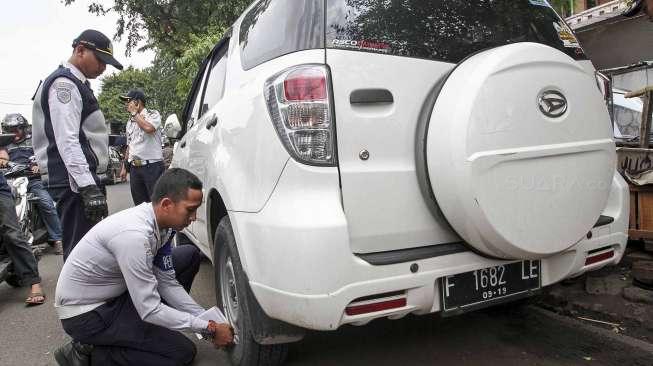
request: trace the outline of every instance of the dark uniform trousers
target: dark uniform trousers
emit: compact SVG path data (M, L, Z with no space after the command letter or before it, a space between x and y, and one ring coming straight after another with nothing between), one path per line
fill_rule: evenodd
M65 261L73 249L82 238L96 223L87 218L84 209L84 204L81 195L72 191L70 188L52 188L48 190L53 199L57 202L56 210L61 219L62 233L62 243L64 251L63 256L63 260ZM103 191L106 197L106 191L103 185L98 187Z
M38 270L37 261L33 253L30 245L27 241L23 233L20 229L16 213L13 199L9 196L0 194L0 242L11 259L13 266L13 272L18 276L21 286L30 286L41 282Z
M135 166L133 164L130 168L130 188L135 207L144 202L151 202L151 198L154 186L156 182L163 173L165 169L164 161L159 161L140 166Z
M95 346L91 355L91 362L92 366L101 365L115 365L164 366L191 365L196 353L196 348L192 341L179 332L145 322L139 316L127 291L120 296L111 300L91 311L62 321L63 329L76 341ZM189 291L195 276L198 271L201 258L198 249L191 245L183 245L172 249L172 259L177 279L184 288Z

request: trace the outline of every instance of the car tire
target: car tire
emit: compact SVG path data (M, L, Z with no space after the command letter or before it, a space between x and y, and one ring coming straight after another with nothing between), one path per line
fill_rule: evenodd
M252 320L259 317L253 316L252 311L260 311L258 307L250 303L248 299L254 299L246 277L243 271L229 217L225 216L220 222L217 229L214 242L214 260L216 291L216 300L218 305L232 324L239 338L239 342L228 350L232 364L236 366L275 366L283 364L288 354L288 344L262 345L256 342L252 333L253 328Z

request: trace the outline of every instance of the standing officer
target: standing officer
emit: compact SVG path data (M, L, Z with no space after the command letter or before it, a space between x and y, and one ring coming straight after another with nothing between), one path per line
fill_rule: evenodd
M126 125L127 142L128 146L123 167L121 171L121 177L124 181L128 170L130 174L130 187L133 201L135 205L150 201L154 186L157 180L163 173L165 169L163 158L162 145L161 118L159 112L155 110L149 110L145 108L146 98L143 92L139 90L131 90L127 95L119 97L126 102L126 108L131 116Z
M187 329L212 336L215 346L224 347L233 342L233 330L229 325L199 318L205 310L188 295L201 260L199 250L191 245L171 246L175 230L181 230L195 220L196 211L202 202L202 184L196 176L183 169L175 168L167 171L156 183L152 201L114 214L93 227L81 240L62 268L57 284L55 306L64 329L74 340L55 351L55 358L60 365L87 365L90 357L92 365L191 365L196 353L195 344L178 331Z
M32 165L31 159L34 154L31 136L28 131L29 125L27 120L19 113L5 115L0 125L5 133L12 133L15 135L13 143L9 144L5 148L0 147L0 167L6 166L9 161L20 164L27 165ZM48 233L50 242L54 249L55 254L59 255L63 254L61 224L52 199L43 186L39 176L35 175L34 177L30 177L27 190L38 199L37 204L38 210L45 225ZM38 167L34 166L32 170L34 174L38 173Z
M108 160L108 135L104 118L88 81L102 75L108 63L121 70L122 66L113 56L113 49L110 40L103 34L95 30L85 30L73 42L73 55L44 80L35 93L33 111L33 139L35 151L44 182L51 195L57 202L57 210L62 221L63 237L64 261L77 243L89 229L107 215L108 211L104 188L101 182L100 175L106 172Z

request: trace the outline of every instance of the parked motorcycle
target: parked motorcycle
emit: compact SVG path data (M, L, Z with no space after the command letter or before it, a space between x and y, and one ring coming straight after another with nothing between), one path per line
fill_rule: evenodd
M21 229L28 241L33 247L38 245L47 243L48 237L47 229L38 211L38 198L28 192L29 178L41 175L33 172L31 168L35 165L33 156L29 165L9 162L8 167L4 174L11 189L15 201L16 213Z
M124 156L121 150L121 146L109 146L109 162L107 168L105 184L110 185L122 182L120 176L120 172L123 164Z

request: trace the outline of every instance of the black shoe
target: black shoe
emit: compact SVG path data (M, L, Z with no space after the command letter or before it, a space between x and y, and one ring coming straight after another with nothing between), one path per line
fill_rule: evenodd
M90 366L90 356L93 349L93 345L88 345L73 341L69 341L69 342L55 350L54 355L56 362L61 366Z

